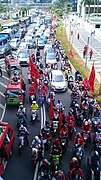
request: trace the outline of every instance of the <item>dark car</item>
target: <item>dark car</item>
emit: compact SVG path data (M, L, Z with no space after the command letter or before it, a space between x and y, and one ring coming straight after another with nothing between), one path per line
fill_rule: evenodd
M20 30L15 34L15 38L19 38L20 39L24 38L26 32L22 29Z
M42 40L41 38L37 40L37 47L40 49L44 49L45 44L43 40L43 38Z
M0 58L6 57L4 56L7 55L11 53L12 49L12 47L8 44L0 46Z

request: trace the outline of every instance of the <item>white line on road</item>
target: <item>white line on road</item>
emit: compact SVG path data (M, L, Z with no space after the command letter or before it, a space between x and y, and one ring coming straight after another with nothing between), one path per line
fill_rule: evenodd
M5 97L4 92L3 94L0 90L0 95L4 97Z
M0 102L0 108L4 110L5 109L5 105L4 107Z
M7 80L9 80L9 78L3 75L2 77Z
M4 84L5 83L0 82L0 85L6 88L8 86Z

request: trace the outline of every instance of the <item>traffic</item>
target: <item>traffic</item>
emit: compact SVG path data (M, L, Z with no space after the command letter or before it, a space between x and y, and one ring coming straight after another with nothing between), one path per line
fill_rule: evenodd
M1 146L0 150L0 174L2 178L8 180L15 179L53 180L57 179L64 180L68 179L73 180L85 179L94 180L92 179L101 180L101 116L100 108L96 101L92 95L90 89L87 84L85 84L80 72L77 70L73 71L72 66L60 42L56 38L56 33L58 26L54 13L45 12L41 11L34 11L32 17L26 17L20 20L19 21L19 27L15 28L8 32L9 26L5 31L6 35L4 35L4 30L0 32L0 36L6 37L7 41L6 45L11 48L9 51L1 53L1 58L4 57L5 68L8 74L9 78L4 94L6 105L6 109L3 121L0 124L0 142ZM1 71L2 74L2 67L0 67Z

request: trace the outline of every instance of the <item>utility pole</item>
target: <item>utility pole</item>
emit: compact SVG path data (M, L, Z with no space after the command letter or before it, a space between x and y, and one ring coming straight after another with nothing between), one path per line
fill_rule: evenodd
M87 49L85 62L85 67L84 65L85 69L87 66L88 54L89 41L90 37L88 35L87 44Z

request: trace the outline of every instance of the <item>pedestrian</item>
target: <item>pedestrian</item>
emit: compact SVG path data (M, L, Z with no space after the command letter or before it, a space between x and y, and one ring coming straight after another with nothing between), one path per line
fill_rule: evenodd
M83 57L85 60L86 53L84 49L83 53Z
M0 74L2 77L2 69L0 65Z
M80 36L79 32L77 35L77 39L79 40Z
M31 79L30 68L28 68L27 77L28 75L28 81L30 85L31 83Z
M90 61L92 58L93 53L92 48L89 53L90 57Z

